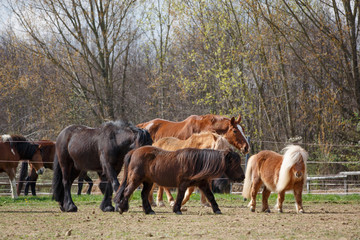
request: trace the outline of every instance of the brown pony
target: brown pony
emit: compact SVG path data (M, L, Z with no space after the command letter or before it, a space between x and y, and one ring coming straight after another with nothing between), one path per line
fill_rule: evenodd
M11 189L12 194L12 198L17 198L15 175L16 175L16 169L20 160L29 160L31 165L37 170L39 174L43 173L44 169L42 161L41 153L38 145L28 141L25 137L18 135L2 135L0 141L0 172L6 172L9 178Z
M161 148L168 151L174 151L179 149L188 148L194 148L203 149L207 148L219 150L225 150L233 148L226 139L220 135L210 132L202 132L197 134L193 134L189 139L183 140L173 137L168 137L162 138L153 144L153 146ZM159 186L158 190L157 199L157 207L165 206L163 200L163 192L165 189L170 206L173 206L175 203L174 199L169 189ZM192 192L194 191L195 187L192 186L187 189L182 205L184 205L190 198ZM211 206L207 203L205 195L201 191L201 204L204 206ZM155 184L150 193L149 198L150 203L154 202L153 201L153 192Z
M225 151L220 151L209 149L203 149L187 148L174 151L166 151L156 147L150 146L145 146L129 152L125 158L124 177L121 185L114 199L114 201L119 208L120 213L125 212L129 209L129 198L136 188L142 183L143 187L141 194L143 209L146 214L154 214L148 199L148 196L154 182L161 186L178 188L177 200L172 210L177 214L181 214L181 205L186 189L190 186L197 186L202 190L211 204L214 213L222 214L209 187L209 180L225 174L231 180L241 182L244 178L240 157L237 153L229 150Z
M237 120L233 117L230 119L226 117L212 114L206 115L194 115L190 116L186 119L180 122L174 122L161 119L155 119L148 122L143 123L136 125L139 127L148 130L154 142L155 142L164 137L175 137L183 140L189 138L192 134L201 132L206 131L216 132L216 133L224 136L228 141L231 144L241 151L245 154L249 151L249 144L246 139L243 129L240 123L241 122L241 118L240 114Z
M264 185L262 193L262 212L270 212L268 204L268 198L271 192L271 191L279 193L275 208L278 212L282 212L282 206L286 191L293 190L296 202L296 210L299 214L304 212L302 204L302 192L304 183L306 183L306 162L308 158L308 153L299 146L291 145L286 147L283 151L285 151L284 155L281 155L272 151L264 150L253 156L249 159L247 166L242 196L246 199L251 197L251 201L248 205L253 213L255 211L256 203L256 196L260 187Z

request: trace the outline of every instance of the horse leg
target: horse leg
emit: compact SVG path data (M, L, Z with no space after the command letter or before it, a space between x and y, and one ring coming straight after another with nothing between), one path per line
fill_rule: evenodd
M35 168L32 168L29 178L29 184L31 188L32 195L35 196L36 196L36 182L38 178L38 174L36 172Z
M61 209L66 212L77 212L77 208L72 199L71 194L71 188L72 184L78 175L79 175L80 171L75 169L74 166L69 166L71 167L65 168L63 170L63 179L64 193L64 197L63 204Z
M175 201L171 193L170 188L164 188L164 190L167 196L168 201L170 206L174 206L175 202Z
M153 197L153 193L156 186L156 184L153 184L148 196L149 204L150 202L151 206L156 206L156 204Z
M304 210L302 204L302 185L303 187L302 183L300 184L298 185L300 186L295 186L294 190L295 204L297 213L304 213Z
M136 190L141 183L140 181L128 181L128 185L127 185L121 198L118 207L119 205L119 211L121 215L123 212L127 212L129 208L129 199L134 191Z
M264 186L264 188L262 194L262 212L270 213L270 210L268 204L268 199L271 193L271 191Z
M15 176L16 174L16 168L10 168L6 170L6 172L9 178L9 181L11 189L11 195L13 199L14 199L18 198L16 184Z
M103 199L101 203L100 208L103 212L112 212L116 209L112 206L111 196L112 198L113 189L112 185L110 181L108 181L106 187Z
M165 205L163 201L163 197L164 187L160 186L158 186L157 197L157 206L160 207L165 207Z
M81 195L82 190L83 186L83 182L84 178L83 180L82 172L81 172L78 178L78 190L77 195Z
M86 174L88 173L83 174L85 175L85 178L84 178L86 182L87 182L89 186L88 185L87 195L90 195L91 193L92 188L93 186L93 182L91 178Z
M254 179L252 185L250 194L251 198L251 200L248 205L250 208L251 212L255 212L256 204L256 196L262 184L262 182L260 178L256 178L258 179Z
M175 203L173 207L173 212L174 212L179 215L181 215L182 214L181 209L181 204L183 200L185 193L185 192L188 187L188 183L180 183L179 187L178 188L177 198Z
M150 192L152 188L153 183L151 182L143 182L143 188L141 193L142 201L143 211L144 209L145 214L154 214L156 213L152 210L151 205L148 198Z
M221 212L216 201L214 196L209 186L209 184L207 181L202 183L199 186L200 190L202 190L205 195L210 203L214 213L217 214L221 214Z
M186 202L188 202L192 193L195 189L195 187L193 186L190 187L186 189L188 190L186 190L184 198L182 202L182 205L186 204Z
M24 195L27 196L29 191L30 183L29 181L31 181L30 178L30 176L28 176L27 178L26 176L25 182L26 182L24 190Z
M107 182L106 176L100 172L97 172L98 175L100 180L99 187L101 191L102 194L106 194L105 193Z
M282 191L278 193L277 203L275 207L276 210L280 213L282 213L283 212L282 207L285 196L285 191Z

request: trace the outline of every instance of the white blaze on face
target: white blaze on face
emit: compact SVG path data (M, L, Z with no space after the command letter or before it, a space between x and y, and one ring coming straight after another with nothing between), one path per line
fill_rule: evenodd
M247 142L248 146L250 146L250 145L245 135L242 127L238 124L237 127L241 133L246 142Z

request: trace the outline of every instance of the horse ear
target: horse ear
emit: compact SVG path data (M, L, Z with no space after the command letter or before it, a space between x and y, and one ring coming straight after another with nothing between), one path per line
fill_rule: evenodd
M241 122L241 116L240 113L236 122L239 123Z
M233 116L231 119L231 125L234 125L235 123L235 118Z

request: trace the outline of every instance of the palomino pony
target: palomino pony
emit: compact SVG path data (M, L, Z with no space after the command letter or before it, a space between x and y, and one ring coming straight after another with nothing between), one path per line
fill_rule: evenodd
M98 128L92 128L80 125L71 125L62 130L56 140L56 156L54 160L53 197L59 203L61 211L72 212L77 211L77 207L72 200L70 190L74 179L79 176L81 171L95 171L101 174L100 178L102 182L106 182L106 187L103 200L100 206L101 211L114 211L111 201L113 190L117 190L119 186L117 177L123 165L123 159L127 152L140 146L152 144L151 136L147 131L136 127L129 123L120 121L110 122L105 123Z
M193 148L204 149L206 148L218 150L225 150L233 148L226 139L220 135L210 132L202 132L197 134L193 134L189 139L183 140L173 137L168 137L162 138L152 145L168 151L174 151L179 149L188 148ZM157 199L157 207L165 206L163 200L163 192L165 189L170 206L173 206L175 202L173 197L169 189L159 186L158 190ZM195 187L189 187L186 192L182 205L184 205L190 198L192 192L194 191ZM207 203L205 195L201 191L201 204L204 206L211 206ZM150 193L149 198L150 204L153 200L153 188Z
M141 194L143 210L147 214L154 214L148 199L149 193L154 182L161 186L170 187L177 187L178 191L177 198L172 210L177 214L181 214L181 205L186 189L191 186L197 186L203 191L210 203L215 214L222 214L217 204L209 186L209 180L225 174L229 179L241 182L244 178L244 174L241 165L240 156L235 152L229 150L225 151L221 151L209 149L203 149L187 148L174 151L166 151L156 147L150 146L144 146L128 153L125 158L124 177L121 186L116 194L114 201L119 208L120 214L129 210L129 198L136 188L142 183L143 187Z
M256 196L260 187L264 185L262 196L262 212L270 212L268 201L271 191L279 193L275 208L278 212L282 212L282 207L286 191L293 190L296 203L296 210L299 214L304 212L302 204L302 194L303 186L306 181L306 162L308 158L308 153L299 146L291 145L284 148L285 154L281 155L275 152L266 150L260 152L249 159L247 166L246 173L242 195L246 198L251 198L249 205L252 212L255 212L256 202Z
M42 174L44 170L40 150L38 145L28 141L25 137L18 135L2 135L0 141L0 172L6 172L9 178L11 189L12 194L12 198L17 198L15 175L16 175L16 169L20 160L29 160L31 165L37 170L39 174Z
M230 119L226 117L212 114L206 115L193 115L180 122L174 122L161 119L155 119L148 122L143 123L136 125L139 127L148 130L154 142L155 142L164 137L175 137L183 140L189 138L192 134L201 132L206 131L216 132L217 134L222 135L228 140L228 142L241 151L245 154L249 151L249 143L248 143L244 133L243 128L240 123L241 122L241 118L240 114L237 120L233 117Z
M17 188L17 194L20 195L24 181L25 183L24 195L28 195L29 187L31 188L32 195L36 197L36 183L38 176L34 167L31 168L28 175L28 162L23 162L20 169L20 174L18 183ZM42 140L34 142L38 144L41 151L42 159L44 167L53 170L53 164L55 153L55 142L48 140ZM89 187L87 191L87 195L91 193L91 189L93 185L91 178L89 178L86 172L81 172L79 176L78 195L80 195L82 187L82 179L87 179L85 180L89 183Z

